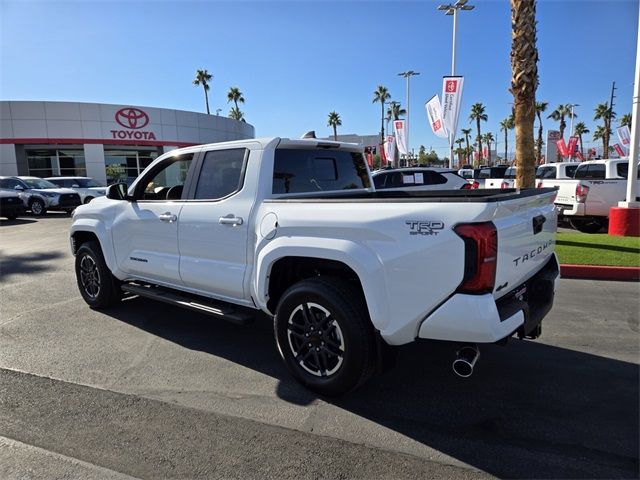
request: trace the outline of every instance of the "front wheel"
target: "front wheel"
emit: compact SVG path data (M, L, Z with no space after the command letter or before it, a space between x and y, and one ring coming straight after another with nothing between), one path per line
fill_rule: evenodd
M105 308L113 305L119 302L122 296L120 288L119 282L111 273L106 264L99 244L95 241L90 241L81 245L76 255L75 266L78 287L83 298L87 304L96 309Z
M36 216L42 216L46 213L46 209L43 201L39 199L35 199L31 200L30 204L29 204L31 212Z
M306 387L320 394L332 396L345 393L357 387L366 381L373 371L375 352L374 334L362 294L348 282L340 278L328 277L317 277L297 282L284 293L277 307L274 324L275 336L280 353L293 376Z
M583 233L587 233L592 234L597 233L604 229L607 225L607 220L603 218L595 217L577 217L575 218L570 218L569 222L573 228Z
M89 196L85 198L83 203L86 204L90 203L93 199L94 197Z

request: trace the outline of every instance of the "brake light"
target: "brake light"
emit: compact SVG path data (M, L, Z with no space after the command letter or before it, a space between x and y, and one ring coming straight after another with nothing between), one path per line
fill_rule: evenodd
M465 246L465 268L463 281L457 291L464 293L480 294L492 292L495 284L497 257L497 231L495 225L491 222L479 223L461 224L454 227L455 233L463 239Z
M579 203L585 203L589 191L589 187L581 184L577 184L575 191L576 202Z
M466 183L460 188L463 189L468 190L473 188L472 184L468 183Z
M478 189L479 187L479 182L476 180L474 180L472 186L473 189Z
M543 188L543 182L541 181L540 180L537 184L536 188Z
M502 189L506 189L510 187L509 186L507 182L503 181L501 184L500 188Z

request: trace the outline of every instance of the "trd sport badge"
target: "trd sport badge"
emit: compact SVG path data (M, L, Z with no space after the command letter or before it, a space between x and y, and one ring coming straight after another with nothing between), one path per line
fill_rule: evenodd
M444 229L444 222L440 221L419 221L412 220L404 222L409 225L410 231L409 230L410 235L437 235L440 231Z

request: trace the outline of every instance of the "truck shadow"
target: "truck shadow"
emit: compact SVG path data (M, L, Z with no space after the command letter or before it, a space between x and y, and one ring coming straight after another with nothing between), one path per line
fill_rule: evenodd
M435 342L416 343L400 348L396 367L373 378L361 388L341 398L321 398L326 402L392 430L476 468L499 477L520 478L629 478L638 476L639 366L635 364L535 342L513 340L507 347L483 346L476 373L469 379L457 378L452 372L453 349L450 344ZM274 345L271 321L265 317L244 328L143 299L133 298L109 312L115 318L184 347L226 359L279 380L277 395L285 401L300 405L308 405L319 397L300 386L288 374Z
M628 247L612 245L605 245L593 243L589 244L584 243L580 242L567 241L563 240L558 240L557 243L558 245L567 246L572 246L584 248L589 248L607 250L622 252L634 253L639 254L640 252L640 248L636 247Z

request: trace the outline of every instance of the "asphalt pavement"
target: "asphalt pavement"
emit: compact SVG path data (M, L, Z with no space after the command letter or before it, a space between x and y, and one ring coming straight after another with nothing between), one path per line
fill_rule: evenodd
M451 373L452 346L438 342L421 342L401 348L396 366L342 399L325 399L308 392L290 378L277 353L269 319L263 316L244 328L141 298L131 298L107 312L88 309L77 290L67 235L70 217L52 214L44 218L0 222L0 478L484 478L637 478L639 473L639 283L563 280L552 311L544 321L542 337L536 341L511 341L505 346L483 346L475 374L469 379L459 379Z

